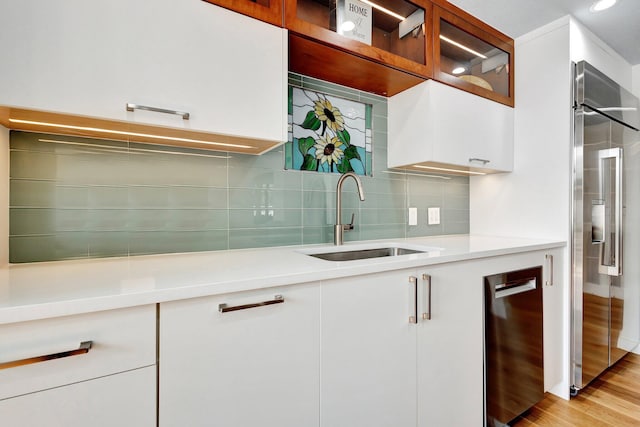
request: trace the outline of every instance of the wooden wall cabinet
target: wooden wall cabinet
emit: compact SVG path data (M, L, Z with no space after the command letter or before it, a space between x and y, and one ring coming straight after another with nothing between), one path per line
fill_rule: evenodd
M433 28L434 48L433 53L434 79L455 87L512 107L514 106L514 43L512 39L464 12L456 9L447 3L449 10L438 6L433 6Z
M380 1L375 3L404 17L407 24L374 8L371 38L363 41L341 30L340 9L350 0L285 0L285 25L289 32L289 70L389 97L431 78L466 91L512 107L514 103L514 43L512 39L444 0ZM416 19L423 12L420 29L415 29ZM414 29L405 35L403 30L405 26Z
M268 23L282 27L283 25L283 0L203 0L210 3L244 14Z
M350 17L342 17L342 11L349 8L349 0L322 1L318 0L285 0L285 25L289 32L289 70L384 96L391 96L419 83L432 75L432 36L430 23L433 5L427 0L399 1L378 0L378 4L406 18L404 23L397 17L393 17L374 8L370 8L363 12L362 21L365 29L360 33L357 26L354 30L346 30L345 24L352 22Z

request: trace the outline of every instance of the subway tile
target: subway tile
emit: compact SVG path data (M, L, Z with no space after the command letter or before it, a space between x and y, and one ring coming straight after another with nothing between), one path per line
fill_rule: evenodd
M11 236L9 240L10 248L9 257L10 263L36 262L45 261L55 261L69 259L76 259L88 257L88 238L85 232L77 233L63 233L54 235L38 236Z
M56 192L56 183L52 181L19 180L13 179L10 182L10 188L9 192L10 200L10 207L55 207L57 201Z
M258 207L254 209L229 209L229 225L230 229L239 229L248 228L252 229L259 228L288 227L300 227L302 224L302 209L274 209Z
M180 210L171 210L167 211L167 216L165 224L167 230L172 231L196 231L200 230L204 231L213 230L228 230L228 225L229 217L227 209L216 209L212 210L206 209L184 209Z
M304 226L302 233L302 244L308 245L311 244L316 244L333 243L333 227L326 227L328 226L320 227L310 227Z
M233 229L229 230L229 249L235 249L252 248L278 246L298 245L302 244L302 227L288 227L286 228L247 229Z
M162 231L134 232L130 233L129 248L130 255L191 252L200 251L221 250L227 248L228 234L227 230L211 230L209 231L196 231L182 232Z
M172 186L168 188L168 202L167 207L174 209L226 209L228 206L228 201L229 189L221 188L182 186Z
M229 190L229 207L233 209L241 208L273 208L277 209L290 208L302 209L302 192L293 190L279 190L266 188L242 189L243 188L236 189L234 188Z
M299 171L285 171L281 169L276 170L261 168L251 168L245 169L239 167L229 168L229 188L260 188L283 189L302 189L302 182Z
M366 240L384 239L403 238L405 237L405 226L402 224L389 224L384 226L374 225L363 225L361 228L361 239Z
M114 257L129 256L129 232L125 231L107 231L105 232L88 232L88 256L93 258L96 257Z

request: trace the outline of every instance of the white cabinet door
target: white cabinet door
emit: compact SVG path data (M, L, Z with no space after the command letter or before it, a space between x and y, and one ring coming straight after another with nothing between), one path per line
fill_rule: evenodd
M205 426L244 427L249 426L282 427L318 426L319 420L319 284L308 284L165 303L160 305L159 404L159 425L164 427ZM222 313L218 310L221 303L230 307L245 306L266 301L274 302L276 293L284 298L284 302Z
M483 426L483 340L483 287L481 274L473 263L455 263L447 265L425 268L423 272L431 277L430 293L427 276L419 275L419 311L417 359L418 379L418 426L423 427L437 426L443 427L472 426ZM422 313L430 313L430 319L425 319ZM428 308L430 294L430 311Z
M3 53L3 77L0 81L0 105L6 105L205 131L279 141L286 140L286 31L282 29L202 1L157 0L152 3L142 0L115 0L106 2L25 0L6 4L0 16L0 47ZM190 113L191 118L187 121L176 115L144 111L126 112L127 102Z
M415 297L409 279L414 271L402 270L398 271L333 280L322 283L321 398L321 426L326 427L352 427L357 426L378 427L399 426L416 426L416 325L409 323L409 316L413 315Z
M568 324L565 307L565 294L567 290L564 284L563 270L564 260L564 247L546 251L537 255L539 263L544 265L543 272L543 315L544 357L544 388L546 392L558 387L562 388L553 392L567 393L568 387L562 387L565 371L565 362L568 356L568 344L564 345L569 336L565 336Z
M439 167L449 165L462 169L470 168L480 171L484 170L490 172L511 171L513 167L514 112L510 107L460 90L435 81L429 80L389 98L388 105L389 110L388 117L389 136L388 147L388 166L393 168L417 165Z
M0 419L3 426L37 427L48 426L83 427L87 426L98 427L131 426L142 427L156 427L156 367L152 366L122 373L29 394L0 401Z

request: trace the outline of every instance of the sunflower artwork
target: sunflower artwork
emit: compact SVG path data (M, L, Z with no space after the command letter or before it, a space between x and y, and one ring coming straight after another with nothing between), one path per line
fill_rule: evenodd
M371 150L370 105L295 87L290 87L290 111L292 131L289 137L291 156L287 158L287 167L291 169L331 173L339 173L354 172L360 175L369 175Z

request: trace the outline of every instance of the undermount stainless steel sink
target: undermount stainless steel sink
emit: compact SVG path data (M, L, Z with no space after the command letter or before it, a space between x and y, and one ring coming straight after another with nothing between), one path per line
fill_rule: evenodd
M428 251L412 249L401 247L383 247L381 248L364 249L354 250L348 250L335 252L313 253L309 253L306 255L330 261L346 261L367 259L372 258L387 257L423 253Z

